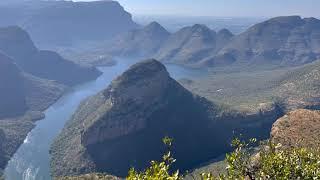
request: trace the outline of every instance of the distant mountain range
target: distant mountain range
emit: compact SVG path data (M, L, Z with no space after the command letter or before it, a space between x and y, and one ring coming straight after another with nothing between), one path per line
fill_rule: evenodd
M114 1L75 2L69 1L49 1L31 0L29 1L22 1L19 3L0 4L0 26L18 25L29 32L32 38L38 46L44 47L77 45L79 42L96 41L100 41L107 40L113 37L117 34L131 30L139 27L132 19L131 15L123 9L118 2Z
M227 43L228 43L233 36L232 33L225 29L218 32L216 32L203 25L196 24L195 26L189 27L184 28L177 32L171 35L169 38L154 56L161 61L182 64L194 64L198 63L202 59L204 59L211 55L216 53Z
M208 64L215 65L217 61L236 62L240 63L242 62L246 63L267 64L292 65L300 65L314 61L320 58L320 20L313 18L302 18L298 16L291 16L287 17L277 17L253 26L243 33L233 38L226 46L210 59L206 60Z
M211 67L235 65L267 65L294 66L301 65L312 62L320 58L320 20L313 18L302 18L298 16L289 16L285 17L277 17L255 25L251 27L246 31L238 35L234 35L229 31L225 29L218 32L213 31L204 25L195 25L191 27L186 27L168 36L156 36L156 31L164 31L164 28L158 25L154 30L154 36L150 37L132 33L129 39L124 35L121 39L126 39L126 43L118 43L117 46L108 46L104 49L113 49L113 55L120 56L126 55L127 56L134 55L141 50L138 45L134 48L137 43L133 40L138 38L140 42L150 42L157 38L157 42L162 42L158 49L152 56L164 62L174 63L179 64L196 67ZM124 54L120 51L127 47L131 47L130 51ZM116 39L115 43L120 42ZM143 32L143 29L138 32ZM154 43L158 46L160 44Z

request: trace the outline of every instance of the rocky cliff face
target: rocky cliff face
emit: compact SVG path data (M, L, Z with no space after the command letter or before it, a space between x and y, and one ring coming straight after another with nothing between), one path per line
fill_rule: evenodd
M53 176L65 176L83 174L93 172L103 172L119 176L125 176L132 165L138 169L146 167L151 159L159 159L163 148L161 140L164 136L169 136L175 139L174 154L178 161L175 165L183 171L189 169L209 160L217 157L230 150L229 143L233 135L233 131L242 132L249 137L258 132L262 138L268 136L272 123L280 116L276 108L270 112L262 112L255 116L247 116L239 113L233 114L224 113L218 106L201 97L192 94L171 78L163 65L156 60L148 60L134 65L113 81L109 87L96 95L84 101L68 123L54 143L51 149L53 158L51 164Z
M300 109L291 112L279 119L275 122L272 128L271 135L271 140L275 143L281 143L285 147L309 147L318 148L320 144L320 134L319 130L320 126L320 112L318 111Z
M317 60L320 55L320 27L320 20L313 18L302 18L298 16L289 16L287 17L277 17L255 25L250 28L245 32L237 36L212 58L207 60L214 64L217 61L221 61L257 64L270 64L293 65L299 65L311 62Z
M170 33L157 22L153 22L141 29L131 31L120 35L112 41L111 45L107 46L106 52L113 55L117 56L144 57L150 56L157 52L164 42L169 37Z
M83 2L61 1L40 1L34 0L32 1L23 2L2 6L0 7L1 13L0 23L2 26L15 25L19 25L28 31L37 45L42 47L75 45L85 41L98 41L107 40L122 32L125 32L137 28L138 26L132 19L131 15L123 9L123 8L117 1L103 1Z
M196 64L202 61L212 54L217 52L229 41L232 36L232 34L226 30L220 31L218 34L214 31L203 25L196 24L195 26L189 27L184 28L177 32L171 35L167 41L163 45L155 56L158 59L162 61L183 64Z
M24 85L24 81L22 73L14 63L13 60L3 54L0 53L0 118L20 115L24 113L27 109L26 100L26 93Z
M70 61L66 60L56 53L55 52L38 50L34 45L27 32L16 26L10 26L12 27L0 28L0 50L7 55L13 58L19 67L26 72L39 77L52 80L56 80L61 83L68 85L73 85L90 80L94 79L100 75L100 73L97 69L90 67L82 67L73 63Z
M110 140L136 132L146 128L147 126L147 117L153 114L154 109L160 108L165 105L160 103L170 87L171 84L169 74L163 65L155 61L145 62L145 65L141 64L134 66L128 71L113 81L111 85L103 93L104 97L107 99L106 106L110 106L113 113L109 113L106 117L102 117L93 123L86 124L87 131L84 132L82 136L82 144L86 146ZM138 111L143 109L145 111ZM125 109L122 107L128 107Z

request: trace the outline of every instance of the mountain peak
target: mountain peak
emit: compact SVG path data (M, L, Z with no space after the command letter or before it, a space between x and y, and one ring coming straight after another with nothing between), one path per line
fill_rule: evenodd
M265 27L265 25L276 24L278 24L287 27L294 27L299 26L304 23L304 20L299 16L280 16L278 17L273 18L256 25L263 25L260 27Z
M133 65L122 75L130 74L132 73L139 74L142 69L145 73L157 73L155 72L166 70L165 66L161 63L158 61L154 59L148 59Z
M211 37L213 37L211 36L216 34L216 32L212 30L208 27L206 25L200 24L197 24L193 25L191 28L190 26L190 30L192 33L193 34L197 36Z
M209 148L207 139L212 140L216 131L211 129L213 121L211 119L211 113L215 112L215 106L211 103L203 98L194 95L169 76L164 65L155 60L151 59L139 63L133 66L115 80L112 83L106 90L90 98L82 104L69 125L64 130L53 145L52 149L53 159L52 157L53 176L61 176L70 175L71 170L76 173L87 173L95 171L92 167L117 176L125 176L132 165L139 169L144 169L149 160L157 157L162 146L160 139L167 135L174 139L176 147L175 156L179 161L176 165L183 171L187 169L191 169L194 164L191 159L205 159L209 156L212 157L212 150L217 144L211 143ZM145 149L145 144L152 144L148 150ZM220 152L214 152L214 154L220 154ZM99 151L102 149L106 149L106 151ZM189 141L184 141L186 137Z
M149 59L136 64L132 66L125 72L120 76L113 81L110 86L105 93L105 96L109 96L111 91L112 92L113 92L120 89L124 89L129 87L130 86L135 86L141 82L145 82L152 79L156 82L165 81L169 79L169 74L166 69L165 66L156 60L152 59Z
M158 22L154 21L150 23L146 26L146 28L150 27L155 28L163 28Z
M146 26L145 26L143 30L147 32L157 32L157 34L165 34L167 37L169 34L169 32L162 26L157 22L153 21L155 22L152 22Z
M196 30L203 30L210 31L212 30L205 25L203 24L194 24L191 28L191 29Z
M229 31L230 30L223 28L225 29L222 29L218 31L218 35L226 36L229 37L233 36L233 33Z
M269 21L280 21L278 22L285 21L297 21L302 20L301 16L295 15L291 16L281 16L275 17L270 19Z
M27 56L36 52L37 52L37 49L33 43L28 33L19 27L17 26L8 26L10 27L6 27L0 28L0 48L4 53L12 58L17 61L24 60ZM20 54L16 52L20 50Z

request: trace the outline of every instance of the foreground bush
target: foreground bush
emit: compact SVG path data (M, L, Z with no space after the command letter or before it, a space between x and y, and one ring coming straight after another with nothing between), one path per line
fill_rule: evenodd
M170 173L170 169L172 164L176 161L171 155L170 147L172 146L172 139L168 137L163 138L163 142L168 148L168 150L164 156L163 154L162 162L152 161L150 167L148 167L145 171L138 173L133 167L129 172L129 176L128 174L127 180L176 180L181 179L181 176L179 175L179 171L173 172L175 173Z
M227 169L227 174L219 177L214 177L210 174L202 174L203 179L208 180L212 180L219 179L223 180L236 179L256 179L293 180L300 179L304 180L315 179L320 179L320 153L319 149L297 148L283 148L280 144L276 145L270 142L265 145L261 145L261 148L258 153L252 153L253 149L251 145L257 140L253 139L248 143L235 139L232 144L236 149L231 153L226 155Z
M256 140L252 139L247 143L238 139L234 139L231 145L236 149L227 155L225 160L227 164L226 173L216 177L209 173L205 173L201 174L202 180L234 180L232 179L243 180L258 179L263 180L267 179L278 180L294 180L299 179L303 180L316 179L320 179L320 153L319 149L297 148L282 148L280 144L276 145L269 143L261 146L259 151L255 153L253 146L256 142ZM179 174L179 171L171 173L170 169L175 160L171 155L170 149L167 152L163 157L162 162L151 161L151 166L144 171L138 173L135 169L131 169L127 178L129 180L174 180L183 179L183 176ZM169 148L172 146L172 139L168 138L164 138L164 142Z

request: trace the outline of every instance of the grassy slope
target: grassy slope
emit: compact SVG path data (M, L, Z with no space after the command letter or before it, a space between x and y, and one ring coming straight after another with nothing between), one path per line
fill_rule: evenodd
M293 109L297 107L303 107L315 101L315 98L320 97L320 92L318 87L320 86L318 79L320 78L320 61L300 67L282 68L268 67L256 69L256 67L240 68L228 68L212 69L207 77L198 79L188 80L184 79L180 81L186 88L213 101L218 102L242 111L256 111L260 104L275 101L275 99L280 99L285 101L289 109Z
M215 69L211 70L208 76L203 78L193 79L190 81L183 79L179 81L185 86L185 87L193 92L205 97L212 101L218 102L239 110L249 110L247 111L255 110L255 106L256 108L259 103L271 102L273 94L270 90L273 85L272 85L271 81L277 78L286 74L290 69L271 69L259 70L255 71L246 69Z

